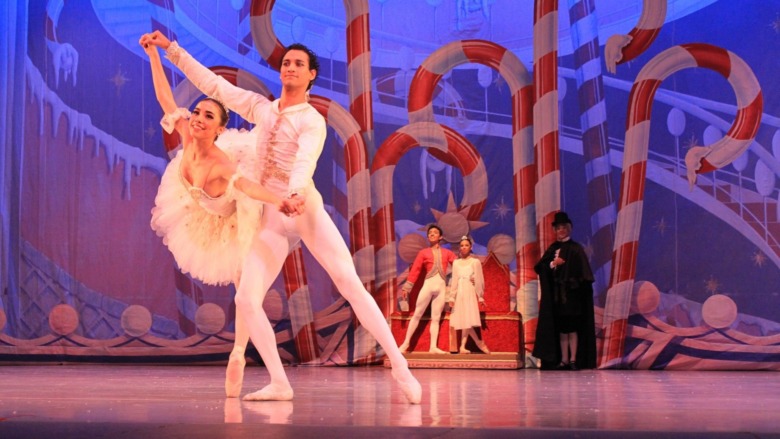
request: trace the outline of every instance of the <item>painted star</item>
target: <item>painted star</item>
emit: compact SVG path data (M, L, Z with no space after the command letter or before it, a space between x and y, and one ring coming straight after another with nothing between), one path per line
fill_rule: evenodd
M500 219L502 223L506 218L512 211L511 207L506 204L502 195L500 203L496 203L492 209L491 209L495 216Z
M496 75L496 79L492 82L496 87L498 89L499 93L502 93L505 85L506 85L506 80L500 75Z
M157 132L153 125L149 125L144 131L145 135L148 139L151 139L156 133Z
M688 139L684 141L683 145L683 149L686 150L699 145L699 141L695 135L691 134L691 135Z
M775 19L776 20L773 20L770 26L771 26L776 33L780 33L780 14L778 14Z
M420 201L415 201L412 208L415 213L419 213L422 208L422 207L419 202Z
M653 227L653 228L659 232L659 234L663 236L667 227L664 216L660 220L656 221L656 222Z
M117 70L117 71L113 77L109 78L109 81L113 83L117 91L117 95L119 95L123 86L130 81L124 74L121 70L121 65Z
M758 251L757 251L753 254L752 259L755 265L759 267L763 267L764 263L766 262L767 258L762 252Z
M587 238L587 242L586 243L583 247L584 250L588 259L592 259L594 252L595 252L594 247L590 238Z
M466 223L465 226L466 230L455 230L445 231L445 235L451 234L464 235L490 223L474 220L469 220L467 216L468 215L469 207L458 210L455 204L453 194L450 192L448 199L447 206L447 210L443 212L433 209L431 209L437 223L450 223L454 224L461 223ZM458 218L455 216L461 216L462 218ZM443 218L447 221L442 221Z
M715 278L711 276L710 279L705 282L705 287L708 292L712 294L716 294L719 287L719 283Z

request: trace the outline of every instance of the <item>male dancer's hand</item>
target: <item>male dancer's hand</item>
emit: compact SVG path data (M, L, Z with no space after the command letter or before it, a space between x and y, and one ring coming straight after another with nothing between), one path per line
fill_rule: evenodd
M294 216L302 214L304 211L304 204L305 200L301 197L296 195L291 198L287 198L282 200L282 204L280 210L283 213L288 216Z

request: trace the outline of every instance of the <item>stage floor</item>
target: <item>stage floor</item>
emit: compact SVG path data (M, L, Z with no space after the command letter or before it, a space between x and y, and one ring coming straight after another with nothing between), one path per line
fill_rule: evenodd
M315 437L319 439L349 437L390 438L552 437L609 438L780 437L780 375L775 372L567 371L512 370L413 369L424 389L422 405L408 405L385 367L291 367L287 369L296 394L292 402L247 402L223 397L224 367L216 366L78 365L0 365L0 438L210 438ZM247 369L244 393L259 389L268 378L264 367L252 366Z

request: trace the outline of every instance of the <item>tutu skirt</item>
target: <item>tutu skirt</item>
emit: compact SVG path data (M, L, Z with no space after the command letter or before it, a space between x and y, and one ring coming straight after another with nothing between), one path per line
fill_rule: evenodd
M162 239L173 255L180 270L207 284L225 285L238 280L244 259L257 228L262 211L262 203L250 198L234 188L235 177L242 176L256 180L255 148L257 138L254 132L227 130L219 138L217 143L238 165L236 175L231 180L225 193L219 197L211 198L190 188L180 175L182 155L181 149L168 165L162 177L152 210L151 227Z

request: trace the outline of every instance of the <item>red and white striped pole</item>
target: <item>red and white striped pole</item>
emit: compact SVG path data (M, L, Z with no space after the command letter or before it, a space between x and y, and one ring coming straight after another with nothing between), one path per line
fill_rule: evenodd
M583 150L586 170L586 190L588 198L593 253L591 257L591 263L596 281L594 286L597 294L602 300L608 286L611 263L611 254L616 216L616 205L612 194L612 190L607 123L607 116L602 75L595 0L569 0L569 12L574 53L575 71L579 100Z
M666 17L667 7L667 0L643 0L643 9L636 27L631 30L628 35L612 35L605 44L605 62L608 71L612 74L616 73L616 66L634 59L646 50L651 45L658 35Z
M560 153L559 148L558 79L558 0L536 0L534 13L534 81L533 133L537 160L538 180L536 192L536 217L540 249L546 249L551 243L554 235L551 224L555 213L561 209Z
M348 88L350 99L350 112L359 125L369 156L373 156L375 149L372 92L369 11L368 0L343 0L346 11L347 27L346 31L347 49Z
M734 89L737 100L738 112L729 132L720 140L708 147L708 153L692 164L700 168L693 172L703 172L725 166L744 152L755 138L761 119L763 104L762 92L753 72L742 59L727 50L706 44L689 44L670 48L654 57L640 72L630 91L622 178L610 284L604 314L605 341L600 364L601 368L620 367L628 328L628 316L635 279L639 239L643 209L643 202L650 129L650 117L654 95L663 80L673 73L686 68L707 68L723 75Z

